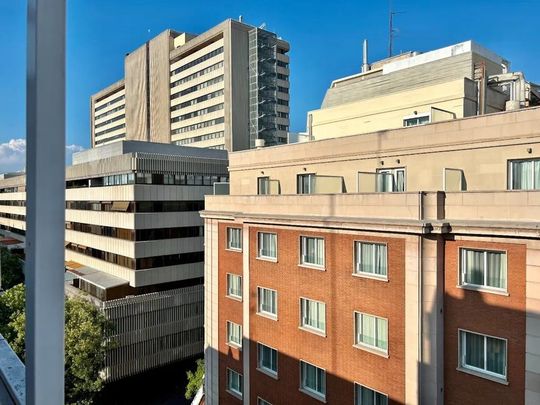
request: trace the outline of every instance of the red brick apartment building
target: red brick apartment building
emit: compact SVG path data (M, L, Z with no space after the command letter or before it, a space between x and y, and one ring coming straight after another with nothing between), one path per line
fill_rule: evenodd
M531 108L387 131L240 152L230 153L230 195L207 196L205 210L205 310L206 404L291 404L540 404L540 108Z

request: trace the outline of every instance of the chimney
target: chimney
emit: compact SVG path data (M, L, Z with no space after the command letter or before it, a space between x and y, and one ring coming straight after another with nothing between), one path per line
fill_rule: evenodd
M367 72L371 69L370 68L368 61L368 43L367 39L364 39L363 44L363 61L361 71L363 73Z
M241 23L243 23L243 17L244 16L240 15L238 21Z

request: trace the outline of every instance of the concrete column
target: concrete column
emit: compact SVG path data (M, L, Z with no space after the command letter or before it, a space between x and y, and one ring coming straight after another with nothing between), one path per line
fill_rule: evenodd
M66 9L65 0L28 0L27 71L27 180L26 289L26 403L31 404L64 404L64 226L65 204L65 23Z
M205 221L205 261L204 284L205 304L204 308L205 320L205 341L204 346L205 368L205 403L209 405L217 405L219 402L219 363L218 340L218 251L219 244L218 233L218 221L206 218Z

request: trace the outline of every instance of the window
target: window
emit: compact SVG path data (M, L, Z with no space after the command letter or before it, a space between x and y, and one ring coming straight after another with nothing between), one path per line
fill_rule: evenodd
M227 369L227 390L231 393L241 398L243 391L243 376L239 373L231 369Z
M502 290L506 290L507 286L507 258L505 252L487 251L483 250L465 249L460 249L461 259L461 285L490 288Z
M355 405L388 405L388 399L387 395L381 393L366 387L359 384L355 383Z
M258 194L261 195L265 195L270 194L270 181L269 177L258 177Z
M242 297L242 278L241 276L228 273L227 276L227 296L236 298L241 299Z
M381 351L388 352L388 323L386 319L363 313L355 312L355 345L367 346Z
M466 331L459 330L460 338L459 346L460 354L460 365L462 368L480 372L500 378L506 379L507 369L506 359L507 347L507 343L506 339L502 339Z
M242 232L241 228L227 228L227 247L228 249L237 250L241 250L242 248Z
M524 160L509 161L509 188L513 190L525 190L540 189L540 159L528 159Z
M430 115L428 114L424 114L420 115L417 115L409 117L405 117L403 120L403 126L405 127L416 126L425 124L430 123Z
M257 405L272 405L271 403L261 398L258 398L257 401Z
M303 174L301 175L297 175L297 193L300 194L313 194L315 191L315 182L316 178L315 174Z
M277 360L277 350L260 343L257 344L258 356L258 369L277 377L278 370Z
M277 291L262 287L258 287L258 313L270 316L277 319Z
M227 343L228 345L240 348L242 347L242 325L237 324L229 321L227 321Z
M357 274L364 274L384 278L386 279L387 275L387 245L379 243L355 242L355 267L354 272Z
M378 175L377 178L377 192L404 192L406 189L405 184L406 180L404 168L396 168L394 169L383 169L377 170Z
M310 364L300 360L300 389L320 399L325 399L326 393L326 379L325 370L322 369Z
M324 238L301 236L301 256L300 263L319 267L324 267L325 261L325 253Z
M300 321L301 327L317 330L315 331L325 333L326 320L325 309L325 303L317 301L304 298L300 298Z
M273 233L259 232L258 235L258 257L261 258L273 259L277 259L277 235Z

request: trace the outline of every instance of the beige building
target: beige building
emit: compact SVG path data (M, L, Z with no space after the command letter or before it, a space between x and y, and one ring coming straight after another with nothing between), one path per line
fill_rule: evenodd
M430 123L532 106L540 104L540 87L526 81L521 72L510 72L510 62L472 41L468 41L451 46L424 53L410 52L369 64L365 60L362 73L334 80L327 91L320 109L309 112L307 126L311 139L322 139Z
M204 207L204 195L213 193L214 184L228 181L227 152L223 151L146 142L120 141L74 154L73 164L66 169L65 261L66 273L66 294L86 297L102 310L115 327L112 337L117 343L107 354L104 375L110 380L116 380L174 362L200 355L203 348L203 296L204 228L199 213ZM20 174L0 178L0 234L12 244L18 240L17 246L24 246L26 203L25 176Z
M205 384L207 404L311 404L316 403L345 404L439 404L486 403L531 405L540 403L540 250L538 224L540 220L540 107L456 119L450 121L241 152L230 153L230 195L205 197Z
M255 147L255 140L263 139L267 145L286 144L289 121L289 44L268 31L229 19L199 35L195 35L167 30L132 52L125 56L125 78L91 96L91 143L93 147L124 139L233 150L241 150Z

